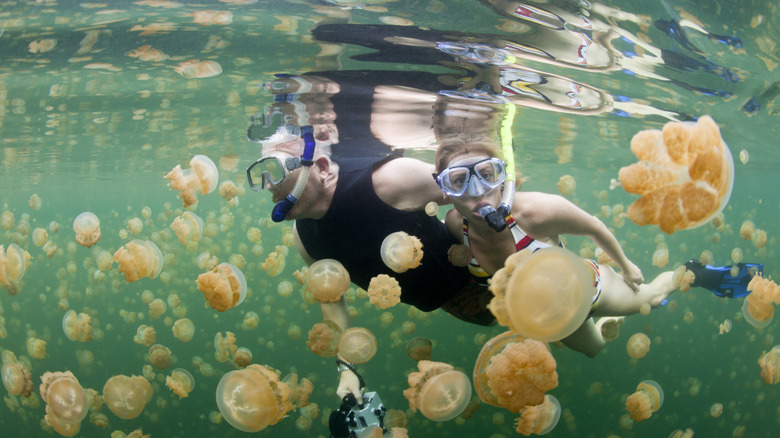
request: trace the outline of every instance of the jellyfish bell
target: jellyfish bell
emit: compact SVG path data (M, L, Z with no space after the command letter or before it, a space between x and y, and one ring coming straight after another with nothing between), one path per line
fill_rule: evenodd
M15 361L9 361L3 363L0 373L4 387L12 395L18 395L24 397L30 397L33 387L30 373L24 365Z
M189 342L193 338L195 330L193 322L187 318L181 318L174 322L172 329L173 333L176 338L182 342Z
M164 257L158 246L153 241L134 239L118 249L114 254L113 260L119 264L118 270L124 274L125 280L129 283L134 282L143 277L156 278L161 273L164 263Z
M179 195L185 207L198 203L197 192L207 195L216 189L219 178L219 172L216 165L210 158L204 155L195 155L190 161L190 168L183 171L178 163L165 177L169 179L171 188L180 191Z
M133 376L117 375L108 379L103 388L103 396L105 403L112 412L120 418L127 420L138 417L142 412L146 404L150 401L153 394L152 388L148 381L144 378L139 376Z
M768 384L777 384L780 380L780 345L775 345L770 351L765 353L759 358L758 363L761 369L760 377Z
M76 242L83 246L89 248L98 242L101 236L101 232L99 227L100 222L97 216L93 213L88 211L80 214L74 219L73 225L73 229L76 235Z
M400 298L402 293L400 285L396 279L385 274L379 274L371 279L367 291L370 303L382 309L392 307L400 303Z
M47 411L58 418L62 423L72 424L81 422L86 416L88 412L88 401L85 391L73 375L69 373L51 373L46 374L42 377L41 394L42 399L47 402Z
M292 405L288 400L290 393L289 387L284 383L279 381L279 375L273 370L259 365L253 364L244 369L229 372L221 378L216 391L216 399L219 410L225 420L235 428L245 432L258 432L278 422L292 409Z
M651 417L653 413L659 409L663 403L664 399L663 391L660 385L656 382L652 380L644 380L637 386L637 390L626 399L626 408L629 413L631 418L637 422L641 422Z
M558 341L572 334L585 320L590 309L596 290L594 286L594 274L586 265L583 260L567 250L557 247L539 249L521 260L515 265L507 282L505 291L496 293L497 287L491 287L495 295L503 297L509 328L521 335L529 338L547 342ZM498 312L494 308L501 300L494 297L490 305L494 315Z
M561 407L557 398L547 393L543 403L539 405L526 407L522 412L520 417L516 423L516 432L524 436L537 435L545 435L554 429L560 419L561 413Z
M422 244L419 238L410 235L403 231L399 231L389 234L383 241L380 250L382 260L387 267L397 273L402 273L419 266L423 257Z
M431 358L432 350L432 343L429 339L422 337L417 337L410 340L407 344L406 351L408 356L413 360L417 361L424 360L428 360Z
M408 380L410 387L403 392L404 396L408 399L411 411L419 410L427 418L432 421L447 421L460 415L466 409L471 397L471 384L467 376L463 372L456 370L449 364L424 360L418 362L419 372L414 372L409 375Z
M308 270L306 281L306 286L314 298L324 303L331 303L339 301L350 285L350 279L349 274L342 264L336 260L332 259L322 259L311 264Z
M246 296L247 286L245 278L242 272L236 266L226 262L223 262L210 271L199 275L197 281L198 289L203 293L205 298L210 306L220 312L223 312L239 305L243 302Z
M92 334L91 319L88 314L82 313L77 314L73 309L67 311L63 317L62 324L63 330L67 338L72 341L86 342L92 339Z
M189 393L195 388L195 382L193 376L186 370L182 368L177 368L173 370L171 375L166 377L166 385L175 395L179 396L179 399L188 397Z
M175 233L179 241L185 246L192 242L197 242L200 238L204 228L204 221L197 215L189 211L185 211L179 216L175 218L170 227Z
M333 356L338 352L339 340L342 330L338 324L331 320L323 320L322 322L316 323L308 333L308 337L307 344L312 351L316 354L323 357L329 357Z
M360 364L365 363L372 359L377 351L377 343L376 338L372 332L367 329L360 327L351 327L344 331L339 338L338 347L339 354L347 361L354 364Z
M15 295L20 291L21 285L21 281L31 263L31 255L25 250L12 242L6 249L0 244L0 285L4 286L9 295Z
M649 350L651 342L648 336L643 333L636 333L630 337L627 343L627 351L630 357L637 359L642 358L646 355Z

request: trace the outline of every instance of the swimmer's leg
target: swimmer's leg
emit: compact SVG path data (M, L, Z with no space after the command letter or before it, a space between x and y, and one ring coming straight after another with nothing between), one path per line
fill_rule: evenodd
M657 307L679 286L673 282L674 272L670 271L661 273L650 283L640 285L637 293L626 284L621 275L615 272L611 267L599 264L602 283L602 293L594 313L595 316L611 316L630 315L639 312L642 305L648 303L652 308Z
M596 356L601 350L605 344L605 342L600 332L592 318L588 318L576 331L561 341L565 345L571 349L582 353L592 358Z

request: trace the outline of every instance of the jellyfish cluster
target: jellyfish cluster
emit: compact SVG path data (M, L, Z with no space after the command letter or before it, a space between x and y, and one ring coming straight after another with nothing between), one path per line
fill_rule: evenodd
M663 232L670 233L696 227L708 222L723 209L729 200L733 186L734 166L732 155L722 138L718 127L710 116L702 116L695 124L688 122L669 122L661 130L647 130L639 132L631 139L631 149L640 161L619 170L619 182L626 192L642 195L628 207L628 217L638 225L657 224Z
M428 419L432 421L447 421L460 415L466 409L471 397L471 384L467 376L461 371L456 370L450 365L445 363L422 360L416 363L419 371L410 373L408 377L409 388L403 391L403 395L408 399L410 409L414 412L418 410Z

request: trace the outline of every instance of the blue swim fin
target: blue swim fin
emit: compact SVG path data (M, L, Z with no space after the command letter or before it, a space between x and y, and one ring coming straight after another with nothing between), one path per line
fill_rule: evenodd
M703 265L697 261L692 260L685 263L686 268L690 271L694 273L695 278L691 286L702 287L708 289L714 294L721 297L736 298L748 295L747 286L753 276L762 274L764 264L740 263L736 265L739 269L738 273L735 277L731 275L732 266L718 267L707 265Z

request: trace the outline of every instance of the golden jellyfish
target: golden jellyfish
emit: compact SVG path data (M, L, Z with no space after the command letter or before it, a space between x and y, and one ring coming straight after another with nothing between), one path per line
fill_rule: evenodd
M649 350L651 342L648 336L643 333L636 333L630 337L627 343L627 351L629 356L635 359L643 358Z
M234 182L230 180L224 180L219 185L219 192L220 196L224 199L231 205L236 205L238 192L238 188Z
M774 310L774 305L780 304L780 287L772 280L756 275L751 280L748 284L747 289L750 293L743 302L742 311L746 321L753 326L757 328L763 328L770 324L773 318Z
M164 314L167 309L167 305L166 302L159 298L155 298L148 304L149 310L149 315L152 320L157 319Z
M367 329L360 327L351 327L344 331L339 338L338 347L338 353L348 362L355 364L360 364L365 363L372 359L377 351L377 340L373 333Z
M143 277L156 278L162 270L164 262L164 258L161 251L154 242L147 240L142 240L134 239L118 249L114 254L113 261L119 264L118 270L124 274L125 281L132 283Z
M138 376L133 376L117 375L108 379L104 386L102 391L104 402L112 412L120 418L127 420L138 417L144 409L147 403L151 400L153 393L152 387L144 377Z
M189 342L193 338L195 330L194 324L190 319L186 318L182 318L175 321L172 327L173 334L179 341L184 342Z
M385 274L381 274L371 279L367 292L371 303L382 309L384 309L395 306L400 302L401 292L402 292L399 284L396 279Z
M518 252L507 258L504 268L498 271L491 282L490 290L495 294L488 306L500 325L504 325L522 336L547 342L557 341L570 335L584 322L590 309L596 290L594 286L594 272L586 260L580 258L569 251L558 247L551 247L538 250L529 255L527 251Z
M47 404L46 411L48 416L56 417L59 422L70 425L81 422L87 415L89 406L87 396L84 390L76 378L69 370L65 372L46 372L41 377L40 393L41 397Z
M423 255L422 244L419 238L410 235L403 231L399 231L389 234L383 241L380 250L382 260L387 267L397 273L402 273L420 266Z
M750 220L745 220L741 226L739 233L741 238L745 240L752 240L755 230L755 224Z
M27 339L26 345L29 356L35 359L45 359L47 355L47 342L41 339L36 338L32 336Z
M5 210L0 214L0 227L6 231L10 231L14 227L15 223L15 219L13 213L9 211Z
M143 229L143 222L139 217L134 217L129 219L127 223L127 229L131 234L136 235L140 234Z
M280 421L292 409L292 405L288 400L290 393L289 387L279 380L279 376L275 369L253 364L246 368L226 373L219 382L216 393L216 399L219 410L225 420L235 428L245 432L255 432L260 431Z
M205 61L200 61L196 59L193 59L180 63L174 69L177 73L186 78L207 78L216 76L222 73L222 67L218 62L209 60Z
M432 343L429 339L422 337L417 337L410 340L407 344L406 350L407 356L416 361L425 360L430 360L432 353Z
M80 214L74 219L73 225L73 229L76 235L76 242L85 247L89 248L98 242L101 236L100 225L100 221L96 215L88 211Z
M657 224L666 233L693 228L705 224L722 211L730 197L733 185L734 163L730 150L722 139L717 125L710 116L702 116L695 124L690 122L669 122L660 130L646 130L638 133L631 139L631 149L640 162L621 168L619 174L621 185L627 192L642 195L628 207L628 217L638 225Z
M573 195L576 188L576 181L573 176L567 174L560 177L560 178L557 184L558 191L564 196L568 197Z
M640 382L635 393L631 394L626 401L626 408L632 419L638 423L647 419L662 406L664 399L663 391L659 384L652 380L645 380Z
M435 202L434 203L433 201L426 204L424 210L427 215L432 217L437 215L439 209L439 205Z
M31 257L29 253L12 242L6 250L3 245L0 245L0 285L3 285L9 295L15 295L21 290L21 281L31 263Z
M721 416L723 412L723 405L720 403L714 403L710 408L709 412L710 414L713 418L717 418Z
M199 240L204 228L204 223L202 219L194 213L186 211L179 216L175 218L170 227L175 233L182 245L186 246L191 243Z
M286 280L282 280L277 286L277 292L280 296L284 297L288 297L292 294L293 290L293 286L292 283Z
M244 330L250 330L256 328L259 323L260 319L259 315L255 312L251 311L245 314L243 319L241 325Z
M306 280L306 287L317 300L324 303L331 303L338 302L350 286L350 279L349 274L342 264L336 260L332 259L323 259L315 262L309 267Z
M456 417L464 411L471 399L471 384L468 378L463 372L455 370L451 365L445 363L422 360L417 363L419 371L410 373L408 377L409 388L402 392L409 402L410 409L414 412L418 410L427 418L432 421L447 421Z
M277 245L275 251L271 252L261 266L268 274L272 278L280 274L283 270L286 264L286 260L285 258L288 252L288 247Z
M156 341L156 332L154 328L146 325L140 325L137 330L137 332L133 339L135 343L149 347L153 345Z
M309 332L307 343L312 352L323 357L329 357L333 356L338 352L339 340L342 330L333 320L325 320L315 324Z
M31 395L33 388L33 384L30 373L22 363L21 363L14 360L3 363L0 373L4 387L12 395L16 395L24 397L28 397Z
M45 245L48 240L48 232L43 228L34 228L32 236L32 240L33 244L37 247L41 247Z
M149 362L157 369L162 370L167 369L170 365L170 359L171 352L168 348L160 344L156 344L150 347L149 354Z
M319 407L315 404L313 404L313 411L309 404L309 398L313 390L313 383L307 378L298 379L298 375L295 373L290 373L283 378L282 382L288 386L290 393L288 400L293 406L293 408L306 408L301 410L302 415L306 416L313 419L319 415Z
M561 416L561 407L559 401L552 395L546 394L543 403L539 405L526 407L521 413L521 417L517 419L515 426L516 432L525 436L546 434L555 428Z
M245 278L240 269L229 263L223 262L210 271L199 275L197 281L198 288L203 294L210 307L220 312L223 312L239 305L243 302L246 296L247 287Z
M458 244L453 244L448 250L448 261L454 266L462 267L466 267L469 263L472 257L470 249L466 245Z
M667 264L669 260L669 252L667 246L662 246L655 251L652 257L652 264L660 268L664 268Z
M181 192L179 196L182 199L184 208L190 206L198 202L197 197L197 193L199 192L205 195L210 193L216 189L218 180L218 169L212 160L204 155L195 155L190 161L190 169L182 170L180 164L173 168L165 177L170 180L170 187Z
M71 309L66 312L63 318L62 323L63 330L67 338L72 341L87 342L92 339L92 334L91 319L89 315L84 313L77 313Z
M761 369L760 377L768 384L777 384L780 380L780 345L773 347L770 351L765 353L759 358L758 363Z
M179 396L179 399L188 397L189 393L194 389L195 385L193 376L186 370L182 368L177 368L173 370L171 375L166 377L165 384L175 395Z
M193 22L202 26L215 25L227 25L231 24L233 20L233 16L232 12L226 11L200 10L187 15L193 17Z
M244 347L240 347L236 349L236 350L233 356L233 361L237 366L242 368L247 366L251 364L252 358L252 353L248 348Z

